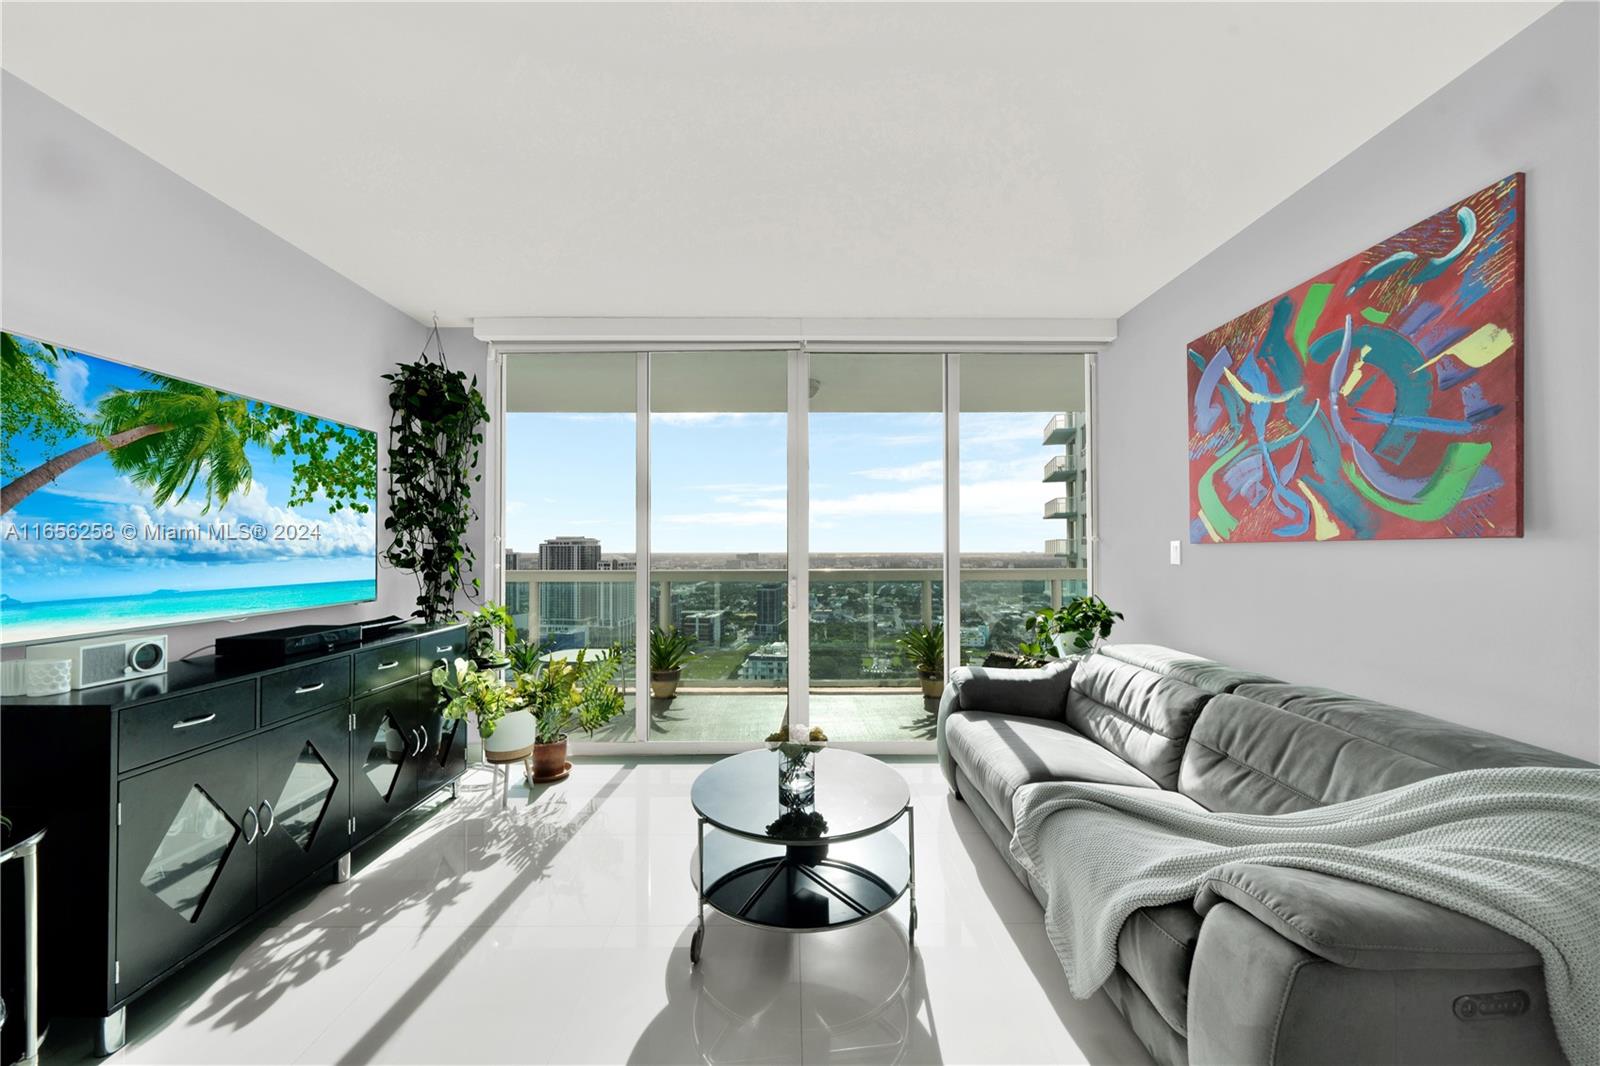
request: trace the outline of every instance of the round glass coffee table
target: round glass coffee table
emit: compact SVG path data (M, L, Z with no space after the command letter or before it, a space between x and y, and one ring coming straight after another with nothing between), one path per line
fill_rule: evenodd
M825 747L811 755L814 783L809 802L801 804L780 799L781 753L771 750L750 751L726 758L706 769L692 786L691 799L699 818L697 852L690 873L699 897L699 924L690 944L691 963L698 964L704 942L706 905L737 921L753 926L797 932L813 932L847 927L885 912L903 896L909 896L908 943L914 943L916 925L914 819L909 790L903 777L882 761L858 753ZM904 817L905 839L889 829Z

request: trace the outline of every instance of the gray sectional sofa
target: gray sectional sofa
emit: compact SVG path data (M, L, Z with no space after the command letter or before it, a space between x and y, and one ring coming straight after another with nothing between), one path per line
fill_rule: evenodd
M1117 940L1118 966L1105 989L1154 1056L1162 1064L1563 1063L1545 1002L1540 957L1531 947L1479 921L1407 896L1319 873L1263 865L1205 887L1195 899L1135 912ZM1274 679L1158 646L1108 645L1089 657L1036 670L955 670L939 708L937 743L944 774L1021 881L1045 904L1043 892L1010 854L1017 790L1038 781L1071 780L1142 788L1189 809L1272 814L1344 801L1460 769L1520 765L1589 766L1584 761L1400 708ZM1117 846L1115 841L1084 839L1084 849Z

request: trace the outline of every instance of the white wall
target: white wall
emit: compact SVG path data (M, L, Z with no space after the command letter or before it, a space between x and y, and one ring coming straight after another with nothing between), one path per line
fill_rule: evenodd
M426 331L416 322L6 72L0 82L3 252L0 321L4 328L378 431L380 435L379 537L384 513L383 434L388 421L387 385L378 376L398 361L415 359ZM174 656L206 645L222 633L317 621L342 621L413 612L416 587L410 575L380 568L378 603L266 616L233 623L187 625L168 629Z
M1291 680L1340 688L1592 759L1600 757L1600 590L1597 586L1597 322L1600 137L1600 6L1568 3L1549 14L1121 318L1118 340L1101 359L1098 423L1101 593L1129 619L1116 636L1163 643ZM1526 171L1525 538L1517 540L1188 545L1185 350L1189 340L1479 188L1517 170ZM1167 563L1170 540L1184 541L1182 566ZM1271 143L1234 150L1242 165Z

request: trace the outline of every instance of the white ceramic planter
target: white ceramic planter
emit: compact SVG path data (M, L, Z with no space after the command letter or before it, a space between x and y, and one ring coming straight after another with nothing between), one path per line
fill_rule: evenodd
M499 720L491 736L483 738L482 744L486 754L518 752L531 747L536 741L536 724L532 711L518 710L509 713Z
M1092 642L1090 647L1081 651L1075 647L1073 634L1054 634L1052 638L1059 656L1063 658L1082 656L1086 657L1091 654L1100 643L1098 639Z

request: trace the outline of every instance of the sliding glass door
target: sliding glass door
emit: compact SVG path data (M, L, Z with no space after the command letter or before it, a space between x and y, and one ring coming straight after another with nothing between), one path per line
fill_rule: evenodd
M504 598L521 636L546 643L556 657L573 658L583 649L591 655L618 651L622 659L616 676L626 695L627 712L598 732L595 741L634 740L636 597L636 355L629 353L515 355L506 361L503 480Z
M923 697L915 658L905 650L919 640L937 645L943 617L944 499L943 395L944 357L939 354L815 354L809 359L809 703L811 723L821 725L831 740L859 742L931 740L937 703Z
M648 736L656 740L702 742L757 742L778 729L784 718L791 669L787 641L788 527L788 352L777 351L652 352L649 361L651 619L660 632L684 638L689 645L674 685L667 671L653 671Z
M504 379L504 597L522 633L547 641L556 655L616 650L629 711L592 739L720 750L758 743L788 721L819 725L838 743L916 748L934 738L937 670L1015 653L1027 613L1088 590L1089 532L1087 370L1085 356L1041 353L819 352L744 350L506 354Z
M960 620L957 632L961 664L982 663L990 656L1012 653L1027 636L1023 625L1029 614L1088 591L1088 502L1086 374L1083 355L1058 355L965 353L959 356L959 462Z

